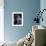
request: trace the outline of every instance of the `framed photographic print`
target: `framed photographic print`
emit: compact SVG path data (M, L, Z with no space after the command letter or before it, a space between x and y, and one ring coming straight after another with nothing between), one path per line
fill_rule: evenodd
M23 12L12 12L12 26L23 26Z

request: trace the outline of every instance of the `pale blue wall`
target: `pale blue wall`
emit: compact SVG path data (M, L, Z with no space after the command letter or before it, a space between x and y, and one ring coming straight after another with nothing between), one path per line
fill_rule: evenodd
M44 22L40 21L40 25L45 26L46 28L46 10L43 12L42 18L43 16L43 21ZM43 11L41 10L46 9L46 4L46 0L41 0L40 3L40 10Z
M5 34L4 32L5 38L5 40L12 41L17 41L21 38L25 36L30 30L31 32L32 24L32 20L35 16L36 17L35 11L36 12L39 8L40 10L40 0L4 0L5 4L4 2L5 7L3 8L5 8L4 11L4 30ZM13 27L12 24L12 12L16 11L14 12L18 11L22 11L24 13L23 17L24 15L24 26L22 27Z

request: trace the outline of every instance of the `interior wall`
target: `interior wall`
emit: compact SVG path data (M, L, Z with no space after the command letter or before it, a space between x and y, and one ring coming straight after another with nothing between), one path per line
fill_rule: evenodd
M40 0L4 0L4 7L5 5L4 10L4 39L8 41L17 41L21 38L25 37L26 34L32 30L32 25L34 17L38 16L36 15L36 11L37 13L40 9ZM18 27L12 26L12 12L19 12L22 11L23 13L24 25L22 27Z
M46 10L44 10L42 17L43 17L43 21L44 22L40 21L40 25L45 26L46 28L46 19L45 21L46 17ZM46 9L46 0L41 0L40 3L40 10L43 11L41 10Z

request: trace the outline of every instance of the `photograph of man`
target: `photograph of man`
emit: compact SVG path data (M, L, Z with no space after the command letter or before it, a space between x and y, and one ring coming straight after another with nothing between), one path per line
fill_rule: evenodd
M22 24L22 15L20 14L14 14L14 24L17 25Z

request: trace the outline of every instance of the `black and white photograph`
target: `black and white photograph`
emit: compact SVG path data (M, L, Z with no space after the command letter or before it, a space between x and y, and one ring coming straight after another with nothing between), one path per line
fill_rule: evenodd
M13 12L12 15L12 25L15 26L23 26L23 12Z

